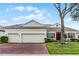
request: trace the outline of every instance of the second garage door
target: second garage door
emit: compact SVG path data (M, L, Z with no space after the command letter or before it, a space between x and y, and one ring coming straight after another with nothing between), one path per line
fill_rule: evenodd
M26 34L28 33L23 33L22 36L22 42L25 43L40 43L44 42L45 34L43 33L30 33Z

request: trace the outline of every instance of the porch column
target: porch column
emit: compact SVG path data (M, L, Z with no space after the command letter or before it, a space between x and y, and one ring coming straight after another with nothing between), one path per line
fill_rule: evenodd
M68 39L68 33L66 34L67 36L67 41Z
M78 40L78 36L75 32L75 38L77 38Z
M21 34L23 33L19 33L19 36L22 43L22 39Z
M55 38L54 38L56 41L56 31L55 34Z

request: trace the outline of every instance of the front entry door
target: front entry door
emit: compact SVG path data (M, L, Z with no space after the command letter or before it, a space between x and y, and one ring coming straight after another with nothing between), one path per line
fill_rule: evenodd
M61 40L61 32L56 32L56 40Z

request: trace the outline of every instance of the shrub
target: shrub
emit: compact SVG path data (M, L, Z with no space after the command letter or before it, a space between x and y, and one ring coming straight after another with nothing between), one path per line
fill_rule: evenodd
M56 42L56 40L48 38L43 39L45 40L45 43L52 42Z
M79 42L79 39L77 39L77 42Z
M70 39L71 42L77 42L78 39Z
M0 39L1 42L4 43L8 43L8 37L6 36L1 36Z

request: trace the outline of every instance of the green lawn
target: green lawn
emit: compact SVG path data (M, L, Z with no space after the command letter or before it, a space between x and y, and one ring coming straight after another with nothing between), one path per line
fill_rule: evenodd
M51 42L53 43L46 43L46 44L49 54L79 54L79 42L70 42L66 44L62 47L61 44L60 44L56 42Z

